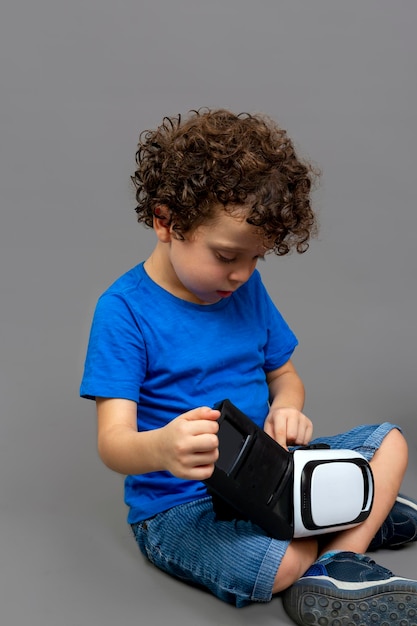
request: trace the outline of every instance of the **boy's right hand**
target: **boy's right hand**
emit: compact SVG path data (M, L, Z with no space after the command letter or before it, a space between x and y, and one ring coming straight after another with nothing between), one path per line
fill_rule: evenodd
M219 426L217 420L220 415L220 411L205 407L200 407L182 414L160 430L160 438L159 442L161 458L165 468L178 478L202 481L210 477L214 470L214 465L218 457L218 439L217 434Z

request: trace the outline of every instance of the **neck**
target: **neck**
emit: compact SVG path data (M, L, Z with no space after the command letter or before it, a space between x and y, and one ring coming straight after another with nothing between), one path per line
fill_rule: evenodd
M155 283L173 295L184 300L200 303L182 284L179 280L172 266L169 256L169 243L165 243L158 241L152 253L145 262L144 267L148 275Z

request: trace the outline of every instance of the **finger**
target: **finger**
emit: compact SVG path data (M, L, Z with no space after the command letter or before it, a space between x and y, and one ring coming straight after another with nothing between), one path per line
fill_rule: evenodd
M219 429L218 421L202 420L192 420L191 422L187 422L186 428L188 433L195 437L200 435L209 434L216 435Z
M184 477L185 476L191 477L191 473L195 473L199 471L207 471L209 476L211 475L214 469L214 465L218 458L218 449L217 449L204 452L200 452L190 453L187 458L182 461L181 465Z
M211 452L212 453L218 450L219 442L217 435L205 433L194 437L192 444L192 451L194 454Z
M287 449L287 440L288 442L287 432L285 428L284 429L282 424L280 427L274 429L274 438L276 442L286 449Z
M264 430L268 435L274 439L275 439L275 435L273 427L272 422L268 420L266 420L264 426Z
M193 461L194 466L201 466L210 464L214 464L218 459L219 453L217 448L206 451L200 451L195 454Z
M219 418L220 414L219 410L212 409L206 406L202 406L204 407L199 407L191 410L181 415L181 417L189 421L198 420L208 420L215 421Z
M305 431L303 444L305 445L309 444L312 438L312 434L313 430L312 424L311 423L307 425Z
M311 441L312 437L313 427L311 421L307 419L306 423L300 428L300 430L297 441L295 442L301 445L306 445Z
M288 420L286 424L287 429L286 430L286 442L291 443L295 443L304 438L304 432L301 431L300 424L298 420L296 421L292 420Z
M211 477L213 473L215 467L213 462L212 464L200 465L193 468L187 474L187 478L194 480L202 481L207 479Z

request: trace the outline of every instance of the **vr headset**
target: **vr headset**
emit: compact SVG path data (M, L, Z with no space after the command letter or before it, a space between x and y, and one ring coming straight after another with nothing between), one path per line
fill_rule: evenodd
M228 400L224 400L214 407L222 412L218 420L219 456L212 476L204 481L213 499L214 508L218 519L246 519L258 524L269 536L279 539L288 539L328 533L356 526L368 517L373 503L374 487L372 472L367 460L360 454L349 450L332 450L326 445L304 446L289 452L282 447Z

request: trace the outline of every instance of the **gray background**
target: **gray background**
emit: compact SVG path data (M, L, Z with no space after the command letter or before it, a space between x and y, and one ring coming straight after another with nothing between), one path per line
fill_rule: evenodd
M394 420L404 428L410 444L411 460L403 489L417 497L415 409L416 369L416 222L417 102L416 51L417 4L413 0L287 1L103 0L3 0L0 16L1 350L0 525L0 613L3 624L40 626L193 625L290 624L278 600L239 611L163 575L142 560L126 525L121 478L103 467L96 455L94 404L77 398L92 311L99 294L120 274L147 256L154 243L153 234L137 224L130 182L138 133L159 123L162 117L204 106L266 112L288 130L302 155L313 160L324 172L315 200L322 223L320 236L306 255L267 260L261 269L272 296L301 339L295 360L308 390L307 412L316 424L316 433L333 433L358 423ZM404 575L417 578L415 547L398 552L381 551L377 560Z

